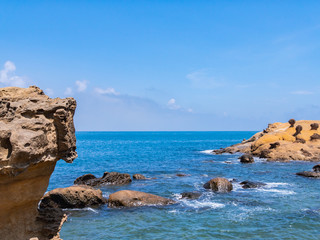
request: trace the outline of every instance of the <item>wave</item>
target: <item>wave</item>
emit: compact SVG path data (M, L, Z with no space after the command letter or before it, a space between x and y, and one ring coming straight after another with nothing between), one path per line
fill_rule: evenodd
M202 150L204 151L199 151L200 153L207 154L211 154L212 155L213 154L213 150Z
M92 208L88 207L84 208L75 208L69 209L71 208L64 209L62 210L71 211L90 211L96 213L98 213L98 211Z

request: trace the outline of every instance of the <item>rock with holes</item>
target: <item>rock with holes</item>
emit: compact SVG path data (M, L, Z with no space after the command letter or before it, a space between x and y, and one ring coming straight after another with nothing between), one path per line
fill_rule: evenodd
M232 191L233 187L232 183L227 179L225 178L217 177L212 179L203 185L203 186L205 189L209 189L216 192L220 192L223 193Z
M127 190L123 190L117 192L110 195L108 201L108 206L111 207L135 207L146 206L163 205L167 205L176 203L176 202L170 199L151 194L137 191Z
M97 206L101 205L106 203L108 201L102 195L101 190L95 189L89 186L83 185L73 186L65 188L58 188L51 191L45 194L41 201L39 205L40 209L51 208L59 208L63 209L72 208L81 208Z
M58 232L65 218L64 214L57 215L48 222L49 215L43 212L39 213L38 208L38 204L48 186L50 177L58 160L62 159L70 163L77 157L75 131L73 121L76 105L76 101L72 98L61 99L59 98L52 99L45 95L43 91L37 87L33 86L28 88L9 87L0 89L0 233L1 239L28 239L34 237L41 239L49 239L54 237L58 238Z

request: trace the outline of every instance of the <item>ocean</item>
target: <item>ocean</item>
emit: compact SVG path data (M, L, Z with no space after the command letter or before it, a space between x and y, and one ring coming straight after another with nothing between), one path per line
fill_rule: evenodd
M154 179L134 181L130 185L120 186L105 186L100 188L105 197L114 192L126 189L146 192L177 200L178 204L167 206L155 206L131 208L110 209L105 205L101 207L69 210L68 221L63 225L60 235L64 240L123 239L309 239L320 239L320 180L295 176L296 172L312 169L317 163L297 161L285 162L270 162L256 158L254 164L239 164L238 154L211 155L209 150L217 149L237 143L252 136L255 132L77 132L77 150L79 157L71 164L59 161L50 180L48 191L55 188L71 186L76 178L84 174L91 173L99 177L105 172L113 171L132 174L139 173ZM235 180L233 192L228 193L214 193L203 188L203 184L214 177L223 177ZM263 182L268 185L255 189L242 189L239 183L245 180ZM180 199L180 192L199 191L203 195L197 200ZM186 177L177 177L176 173L184 173Z

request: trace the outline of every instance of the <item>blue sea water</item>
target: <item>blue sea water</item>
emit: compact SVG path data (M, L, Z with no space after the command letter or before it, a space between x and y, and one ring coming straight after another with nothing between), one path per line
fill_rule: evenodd
M101 188L105 197L114 192L125 189L147 192L174 199L179 203L168 206L110 209L106 206L68 211L69 217L62 229L61 236L64 240L97 239L282 239L320 239L320 180L300 177L294 174L299 171L309 170L317 163L294 161L285 163L279 162L269 162L258 158L254 164L239 164L238 154L213 155L204 150L216 149L237 143L248 138L256 132L77 132L77 149L79 157L71 164L59 161L51 178L48 190L70 186L77 177L90 172L99 177L106 171L114 171L132 174L139 173L154 179L134 181L127 186L106 186ZM234 183L234 191L224 194L218 194L206 190L201 186L213 177L224 177L240 181L249 180L267 183L262 189L242 189L238 183ZM197 200L181 200L179 194L186 191L199 191L204 194ZM176 173L185 173L187 177L177 177Z

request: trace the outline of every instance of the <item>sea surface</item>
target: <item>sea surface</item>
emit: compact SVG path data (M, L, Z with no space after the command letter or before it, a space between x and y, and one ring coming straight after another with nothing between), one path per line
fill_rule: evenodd
M155 206L131 208L110 209L106 206L95 208L77 209L68 211L69 216L61 231L61 236L64 240L97 239L282 239L320 239L320 180L301 177L294 174L299 171L309 170L317 163L294 161L285 163L279 162L269 162L258 158L254 164L239 164L238 154L212 155L208 150L221 148L237 143L252 136L255 132L77 132L77 149L79 157L71 164L59 161L51 178L48 190L60 187L71 186L76 178L84 174L91 173L99 177L106 171L113 171L132 174L139 173L154 179L134 181L130 185L120 186L106 186L101 188L105 197L114 192L126 189L151 193L177 200L178 204L167 206ZM213 177L223 177L240 182L246 180L265 182L266 186L256 189L242 189L239 183L234 183L234 189L231 193L219 194L205 190L202 185ZM187 191L199 191L204 194L197 200L182 200L180 193ZM187 177L177 177L176 173L185 173Z

